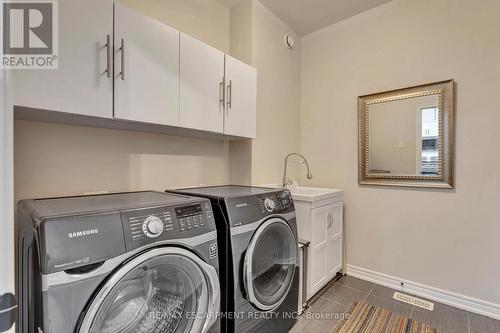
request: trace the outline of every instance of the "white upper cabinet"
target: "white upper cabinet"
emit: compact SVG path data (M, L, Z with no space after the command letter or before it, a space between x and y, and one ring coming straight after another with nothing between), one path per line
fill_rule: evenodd
M230 135L252 138L256 138L256 115L257 81L257 73L256 69L226 54L225 67L225 81L226 85L225 106L225 122L224 133Z
M224 109L224 53L196 39L181 33L180 38L180 127L223 133Z
M114 102L114 118L166 125L179 125L179 32L174 29L139 12L116 2L115 6L114 67L115 79Z
M112 63L113 11L113 0L66 0L58 2L59 13L58 18L58 38L59 51L58 69L50 70L14 70L14 105L91 116L112 118L112 76L108 77L106 69L110 69L109 74L111 74ZM110 43L106 44L108 35Z
M54 70L14 70L14 104L23 107L18 115L29 119L55 121L103 127L134 129L134 125L144 130L193 134L197 131L205 131L207 136L242 138L256 138L256 100L257 74L255 69L198 40L119 2L111 0L65 0L58 2L59 12L58 30L59 68ZM64 113L103 118L89 121L84 117L66 117ZM62 112L61 113L41 112L37 109ZM151 125L167 125L161 127Z

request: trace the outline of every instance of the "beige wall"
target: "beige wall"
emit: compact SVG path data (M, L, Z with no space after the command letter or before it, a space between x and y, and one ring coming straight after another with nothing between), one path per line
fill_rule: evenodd
M229 11L216 0L118 0L122 3L141 11L147 15L167 24L182 32L192 36L202 41L227 53L229 49Z
M245 0L230 10L230 55L250 65L253 65L254 38L254 0Z
M220 184L229 182L229 150L227 142L196 139L163 135L23 121L15 121L15 199L77 194L95 191L116 191L150 189L163 190L167 188L207 184ZM142 1L136 0L123 0L123 2L174 27L226 52L229 50L229 11L214 0L171 0L167 1L155 0Z
M300 40L298 35L288 26L257 0L246 0L230 10L231 34L231 55L254 66L258 72L257 103L257 138L253 141L230 143L230 158L231 182L256 185L281 182L284 158L288 152L300 151ZM296 41L296 47L291 50L286 47L283 39L285 34L292 35ZM297 179L300 165L292 162L289 169L291 178Z
M156 190L164 190L168 188L208 184L222 184L228 182L228 154L227 143L217 141L138 132L112 130L86 127L25 121L15 121L15 199L79 194L96 191L119 191L151 189Z
M254 1L254 47L253 54L254 66L258 69L257 123L257 139L252 142L252 183L257 184L280 182L282 175L284 158L287 153L300 150L300 53L301 45L298 35L259 2ZM284 34L291 34L296 39L296 46L291 50L286 47L283 40ZM293 178L298 178L297 166L291 165L290 171Z
M396 0L306 36L302 41L302 150L310 158L315 177L311 184L345 189L345 217L347 244L347 263L372 270L500 304L500 242L499 203L500 173L500 146L498 142L498 126L500 119L496 98L500 84L500 3L496 0L469 1L425 0ZM357 96L452 78L456 80L456 190L411 189L361 186L357 185Z

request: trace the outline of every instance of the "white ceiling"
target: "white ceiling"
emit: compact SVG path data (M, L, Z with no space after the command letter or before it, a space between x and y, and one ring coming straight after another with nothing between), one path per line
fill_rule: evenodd
M339 21L390 1L391 0L258 0L300 35L304 35ZM226 7L230 8L238 4L241 0L217 0Z

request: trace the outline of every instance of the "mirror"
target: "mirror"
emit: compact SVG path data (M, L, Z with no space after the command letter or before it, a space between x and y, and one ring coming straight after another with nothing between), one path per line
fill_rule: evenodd
M454 81L450 80L431 84L363 96L359 97L359 134L360 138L359 157L359 184L372 185L411 186L449 188L453 188L453 176L452 171L453 153Z

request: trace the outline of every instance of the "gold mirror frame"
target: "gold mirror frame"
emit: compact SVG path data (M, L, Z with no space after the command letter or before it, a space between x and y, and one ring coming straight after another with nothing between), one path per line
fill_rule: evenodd
M359 157L358 176L360 185L379 185L413 187L440 188L450 189L454 187L454 80L449 80L428 84L362 96L358 97L359 141L358 159ZM439 174L434 176L406 175L396 175L372 173L369 172L369 105L425 96L438 95L439 99Z

